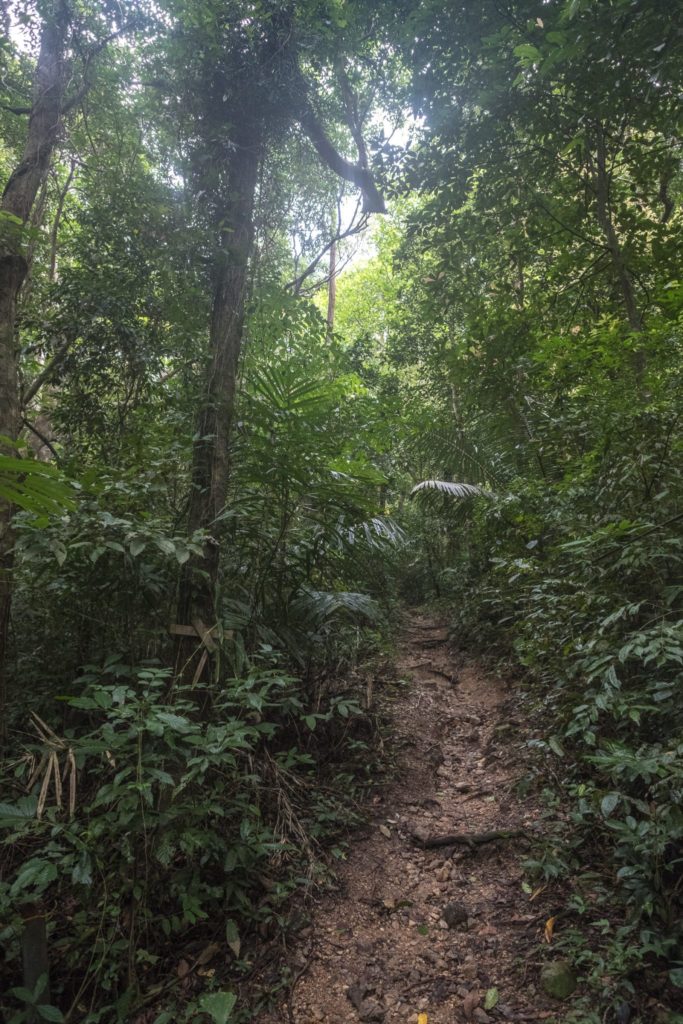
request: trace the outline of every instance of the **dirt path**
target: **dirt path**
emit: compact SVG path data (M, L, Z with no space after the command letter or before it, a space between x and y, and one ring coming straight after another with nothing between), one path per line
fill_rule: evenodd
M449 649L445 630L432 620L414 615L407 623L398 674L413 681L394 701L391 714L402 752L400 779L377 799L370 834L353 842L335 894L322 896L312 908L312 924L299 938L291 957L297 979L289 1000L259 1024L354 1024L359 1021L407 1024L427 1012L429 1024L542 1020L557 1017L557 1011L535 987L539 971L538 945L548 911L523 890L520 862L527 847L524 838L508 838L472 848L459 844L431 850L421 848L415 837L534 828L536 808L514 796L513 787L518 775L515 721L502 686L471 663L458 661Z

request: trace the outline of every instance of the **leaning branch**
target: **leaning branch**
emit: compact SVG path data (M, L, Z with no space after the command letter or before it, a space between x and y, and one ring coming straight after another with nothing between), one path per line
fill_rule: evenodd
M49 450L57 463L58 465L60 463L60 459L59 455L48 438L37 428L37 426L24 417L22 417L22 423L41 442L43 446Z
M358 151L359 163L362 168L367 170L369 165L366 145L362 130L362 121L359 111L357 99L345 70L343 64L336 70L346 111L347 121Z
M386 213L386 206L369 170L360 164L353 163L341 155L334 146L312 108L310 102L306 99L299 114L298 120L322 160L339 176L359 188L363 195L363 212L368 213Z
M70 339L64 339L56 350L54 355L50 361L38 375L33 380L22 395L21 404L22 409L26 409L41 388L55 373L64 361L67 355L71 343Z

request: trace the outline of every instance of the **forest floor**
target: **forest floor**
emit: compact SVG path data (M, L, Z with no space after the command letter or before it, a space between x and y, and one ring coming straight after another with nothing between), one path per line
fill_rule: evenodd
M430 618L414 614L406 622L397 663L398 676L411 681L385 697L399 765L393 781L373 798L371 827L353 838L333 892L321 893L309 908L310 925L300 932L288 954L294 982L287 997L275 1010L258 1018L260 1024L353 1024L357 1022L414 1023L426 1012L429 1023L562 1020L562 1006L542 993L538 975L547 958L541 950L552 896L544 890L530 894L521 865L529 846L524 836L513 835L472 846L457 841L440 848L424 848L421 839L452 834L481 835L493 831L531 833L538 827L539 809L534 797L520 798L515 784L526 771L513 698L500 681L450 649L446 629Z

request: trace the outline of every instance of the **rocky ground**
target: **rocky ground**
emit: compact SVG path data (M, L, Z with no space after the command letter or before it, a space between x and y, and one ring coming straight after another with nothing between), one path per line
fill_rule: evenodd
M562 1005L547 995L541 978L554 958L543 954L542 944L552 936L551 909L545 890L530 892L521 867L530 834L539 828L536 802L518 797L515 784L524 772L523 754L513 705L501 682L450 650L446 630L428 618L413 616L407 624L398 675L409 681L392 699L390 714L401 754L398 780L375 798L371 830L353 841L334 893L322 895L310 909L312 924L301 932L290 954L294 983L288 997L258 1024L354 1024L360 1022L443 1024L562 1020ZM560 984L574 985L559 966ZM441 847L427 845L436 839L444 840Z

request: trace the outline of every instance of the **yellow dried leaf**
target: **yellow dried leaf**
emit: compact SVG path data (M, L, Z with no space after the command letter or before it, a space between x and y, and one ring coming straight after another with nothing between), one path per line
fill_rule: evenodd
M544 884L534 890L529 897L529 901L533 901L543 892L544 892L548 885Z
M428 1017L427 1013L419 1013L418 1016L417 1020L417 1024L428 1024Z
M545 940L549 945L552 941L555 921L556 919L554 915L547 920L545 924L544 933Z

